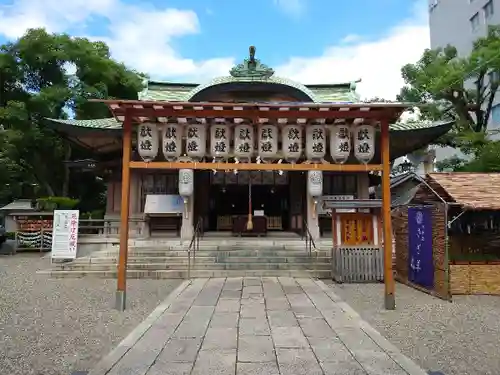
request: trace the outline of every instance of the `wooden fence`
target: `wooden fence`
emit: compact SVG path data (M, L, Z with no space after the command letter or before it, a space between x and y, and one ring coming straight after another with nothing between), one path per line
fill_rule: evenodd
M378 247L371 247L340 247L332 249L332 279L337 282L344 283L357 283L376 282L383 281L384 273L384 253L382 249Z

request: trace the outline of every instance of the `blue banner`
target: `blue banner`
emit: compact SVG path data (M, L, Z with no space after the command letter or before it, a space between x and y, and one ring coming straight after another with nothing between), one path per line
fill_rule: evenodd
M432 289L434 286L434 271L432 241L432 214L431 207L410 207L408 210L408 228L409 262L409 274L408 278L410 282L417 284L426 288Z

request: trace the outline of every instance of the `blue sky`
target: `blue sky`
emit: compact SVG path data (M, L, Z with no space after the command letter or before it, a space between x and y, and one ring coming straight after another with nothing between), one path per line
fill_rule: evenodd
M0 0L0 42L20 37L28 27L45 27L50 31L102 40L110 45L114 58L157 79L176 81L203 82L219 75L226 75L229 68L246 56L250 45L257 46L257 58L274 68L279 75L306 83L324 83L364 79L358 88L364 97L379 96L393 98L401 86L400 69L403 64L416 61L429 41L425 0L249 0L70 0L64 3L57 0Z

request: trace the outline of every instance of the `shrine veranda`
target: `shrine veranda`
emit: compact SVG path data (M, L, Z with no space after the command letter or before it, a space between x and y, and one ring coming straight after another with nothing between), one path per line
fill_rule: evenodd
M450 129L451 123L421 124L401 124L398 117L411 105L400 103L366 103L359 100L354 82L334 84L306 85L274 76L274 71L251 56L232 69L229 77L219 77L203 85L150 82L136 100L118 100L98 101L108 106L113 117L94 120L50 120L51 126L71 141L94 151L93 171L105 176L108 185L106 218L120 217L120 268L123 280L124 260L129 235L134 235L134 228L129 227L129 218L146 218L141 233L177 232L182 240L190 241L198 224L203 232L227 232L234 235L252 234L267 235L270 231L309 232L312 238L331 237L333 246L381 246L383 238L391 239L389 177L391 161L425 146ZM370 198L368 187L383 184L382 202ZM385 260L391 257L391 241L384 241ZM125 288L119 277L119 290ZM387 295L393 295L390 286Z

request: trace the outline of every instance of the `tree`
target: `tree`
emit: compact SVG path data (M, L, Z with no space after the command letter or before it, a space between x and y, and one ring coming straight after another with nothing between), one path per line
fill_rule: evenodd
M32 29L18 40L0 46L0 122L4 130L0 130L0 183L4 181L22 181L26 184L39 185L40 194L70 196L70 178L81 179L78 173L70 175L64 161L72 157L89 157L88 152L65 141L45 126L46 118L67 118L70 112L78 119L110 117L108 109L104 104L87 102L91 98L108 98L137 99L137 94L142 88L143 75L129 69L124 65L111 59L109 48L103 42L92 42L84 38L74 38L64 34L50 34L42 29ZM8 192L19 194L20 187L13 188L11 183Z
M402 69L402 73L405 83L398 98L399 101L414 102L421 105L420 109L422 118L431 120L450 119L456 119L456 125L452 133L441 139L441 143L454 147L461 147L463 140L468 138L471 133L486 133L496 93L499 87L500 57L500 26L490 26L487 35L475 41L471 54L465 57L459 56L455 47L451 46L442 49L426 50L423 55L417 63L405 65Z

